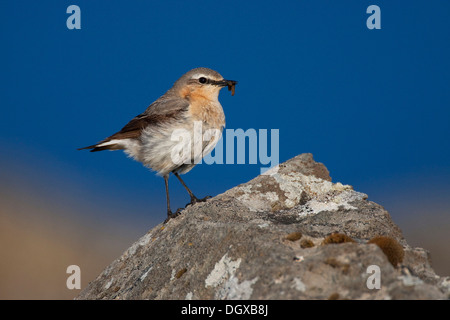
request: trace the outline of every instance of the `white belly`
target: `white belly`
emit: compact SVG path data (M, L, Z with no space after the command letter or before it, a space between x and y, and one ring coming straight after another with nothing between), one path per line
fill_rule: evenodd
M137 154L132 154L134 150L129 153L132 157L141 162L146 166L156 171L160 175L165 175L173 171L176 171L182 174L191 170L206 155L214 149L221 136L222 128L212 128L206 124L199 122L186 124L186 121L182 124L178 123L164 127L149 127L142 132L140 148Z

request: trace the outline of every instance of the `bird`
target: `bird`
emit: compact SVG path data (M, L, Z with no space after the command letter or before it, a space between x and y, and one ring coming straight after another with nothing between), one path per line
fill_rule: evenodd
M218 72L208 68L200 67L191 70L182 75L169 90L155 101L142 113L133 118L119 131L97 143L77 150L91 149L90 152L122 150L130 157L140 162L145 166L164 178L165 186L167 210L167 218L164 223L179 215L183 209L172 212L170 205L169 186L169 177L171 173L179 180L190 196L190 201L186 206L205 201L211 197L197 198L182 179L180 175L188 172L206 155L213 150L218 141L225 126L225 115L221 104L218 99L220 90L226 86L233 96L237 81L224 79ZM211 133L210 139L196 138L196 129L201 134ZM185 134L180 136L173 134L181 132Z

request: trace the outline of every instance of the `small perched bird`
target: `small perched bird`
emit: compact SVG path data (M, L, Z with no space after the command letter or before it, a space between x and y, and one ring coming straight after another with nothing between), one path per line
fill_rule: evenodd
M122 150L136 160L155 171L164 178L167 203L167 218L165 222L178 215L181 209L173 213L170 207L170 202L168 181L170 172L175 175L187 191L191 199L190 204L203 201L210 197L198 199L181 179L180 175L189 172L201 158L213 150L225 125L225 118L223 110L218 98L221 89L227 87L234 95L234 89L237 82L232 80L226 80L216 71L206 68L196 68L182 75L167 92L148 107L145 111L134 118L118 132L103 140L98 143L78 150L88 149L92 152L107 150ZM196 124L200 124L201 135L208 131L219 132L212 139L200 139L201 154L196 156L192 151L199 148L195 145L195 139L186 139L183 146L187 150L179 150L181 142L173 137L174 132L183 131L188 133L191 137L195 135ZM174 162L174 154L177 158Z

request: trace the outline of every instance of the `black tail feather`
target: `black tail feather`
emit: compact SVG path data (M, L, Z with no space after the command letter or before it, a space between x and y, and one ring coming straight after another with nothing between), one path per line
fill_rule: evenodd
M96 148L96 145L92 145L90 146L79 148L76 149L78 150L83 150Z
M93 145L86 147L76 149L79 150L91 149L90 152L94 152L108 150L120 150L124 148L116 144L108 145L99 147L97 143L96 145Z

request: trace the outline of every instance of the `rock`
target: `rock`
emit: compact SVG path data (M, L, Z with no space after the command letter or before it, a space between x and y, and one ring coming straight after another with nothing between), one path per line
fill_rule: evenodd
M438 277L430 266L429 254L423 249L410 247L388 213L382 206L367 200L367 195L353 190L351 186L332 182L325 166L314 161L311 154L302 154L255 178L207 201L187 208L182 215L152 229L107 268L81 292L77 299L448 299L450 295L450 277ZM369 240L378 236L388 237L404 251L399 263L395 267L377 244L368 244ZM380 273L381 289L369 289L367 283L373 271L368 266L377 266ZM335 232L346 236L332 238L346 241L323 241Z

